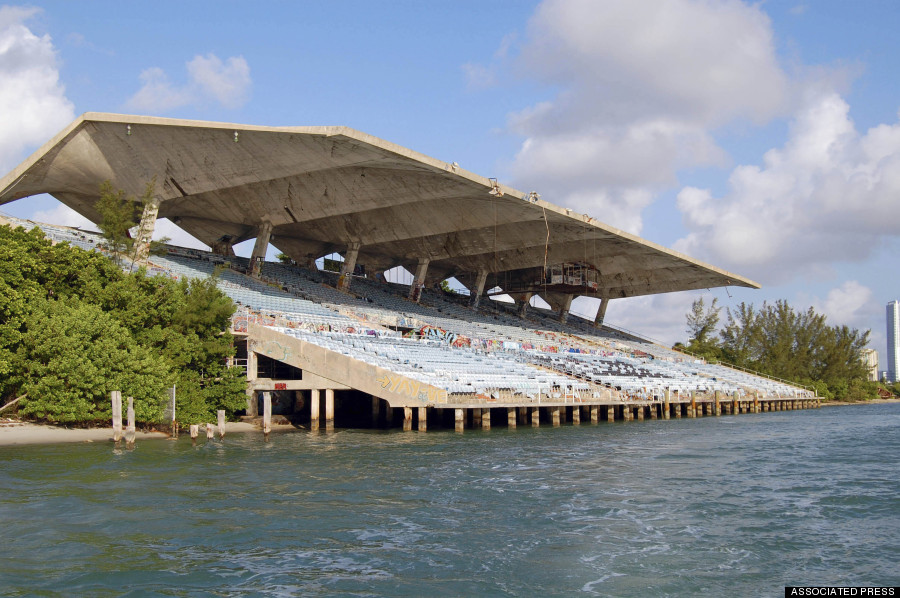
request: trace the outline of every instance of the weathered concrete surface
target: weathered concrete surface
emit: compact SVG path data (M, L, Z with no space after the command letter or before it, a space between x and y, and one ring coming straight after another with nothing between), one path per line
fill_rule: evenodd
M610 298L723 286L759 287L752 281L701 262L579 214L499 184L499 195L489 193L495 186L489 179L347 127L268 127L87 112L0 181L0 205L35 194L49 193L95 223L101 220L95 206L104 179L138 198L154 176L160 214L210 246L229 246L271 231L274 246L299 262L358 246L357 261L372 271L403 265L411 271L426 259L429 265L425 286L454 275L475 285L477 272L488 272L486 289L500 282L509 286L533 284L533 269L547 263L586 262L600 271L599 286L578 294Z

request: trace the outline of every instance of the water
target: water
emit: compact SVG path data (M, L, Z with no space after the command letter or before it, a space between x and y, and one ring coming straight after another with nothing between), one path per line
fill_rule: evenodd
M0 592L8 595L245 596L681 596L686 595L781 596L785 585L900 585L900 404L892 404L696 419L508 430L413 433L353 430L275 435L266 444L255 434L227 436L224 442L144 441L133 452L97 444L0 448Z

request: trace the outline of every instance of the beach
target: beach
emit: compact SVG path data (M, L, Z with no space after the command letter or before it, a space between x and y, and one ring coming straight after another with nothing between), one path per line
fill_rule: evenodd
M0 446L73 443L113 442L112 427L96 428L73 428L5 419L0 422ZM225 434L260 431L259 427L243 422L226 422ZM136 434L136 442L147 440L164 439L169 438L168 434L161 432L148 432L138 430ZM205 438L205 429L200 435ZM187 434L187 430L183 430L181 434Z

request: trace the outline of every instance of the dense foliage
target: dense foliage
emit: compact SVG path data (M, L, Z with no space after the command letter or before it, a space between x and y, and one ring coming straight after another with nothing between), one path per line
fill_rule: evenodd
M740 303L733 312L729 307L725 326L719 331L718 338L714 335L719 321L719 310L715 301L707 308L701 299L694 302L691 312L687 315L688 331L692 336L685 349L711 360L719 360L804 385L815 387L819 395L828 398L859 400L875 397L877 385L866 381L866 372L861 353L868 343L869 331L862 332L845 326L828 326L824 315L816 313L812 308L797 312L784 299L772 304L764 303L758 310L752 304Z
M224 409L230 415L245 407L245 381L240 370L226 368L227 358L233 355L232 336L226 331L235 305L215 287L215 280L177 282L164 277L148 276L144 270L126 275L103 255L62 244L52 245L37 228L30 231L0 227L0 404L27 393L19 403L21 413L54 422L90 422L110 418L109 391L116 390L135 399L136 419L150 424L161 420L167 388L177 385L176 417L181 424L214 421L216 409Z

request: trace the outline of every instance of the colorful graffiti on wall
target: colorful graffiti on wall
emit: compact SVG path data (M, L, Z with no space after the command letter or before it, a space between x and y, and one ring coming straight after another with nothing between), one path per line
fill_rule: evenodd
M382 386L382 388L422 401L439 403L447 401L447 391L398 375L387 373L383 373L374 380Z
M429 325L424 325L418 330L419 337L431 340L437 340L448 344L455 347L469 347L471 343L470 339L445 330L441 328Z

